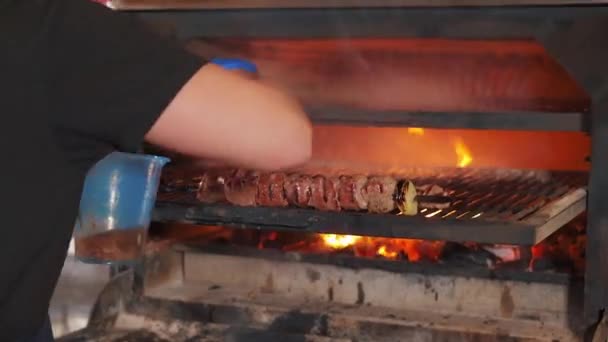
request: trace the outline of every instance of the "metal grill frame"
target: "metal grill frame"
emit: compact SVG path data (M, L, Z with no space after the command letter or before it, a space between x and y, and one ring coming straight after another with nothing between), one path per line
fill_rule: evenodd
M216 11L194 10L140 11L139 16L162 27L171 29L173 34L184 39L197 36L216 37L407 37L491 39L532 37L538 40L573 76L592 97L591 125L574 125L570 122L557 123L559 119L553 115L537 115L510 125L508 129L528 130L546 126L551 130L578 130L584 127L592 136L592 160L588 196L588 214L585 287L585 315L590 325L598 320L599 315L608 305L608 210L608 62L608 46L605 42L605 34L608 30L608 7L603 5L593 6L563 6L547 7L527 6L523 5L512 7L490 7L456 8L447 7L395 8L292 9L224 10ZM460 118L455 121L462 128L482 129L489 128L489 124L479 125L477 119L450 113ZM386 123L394 125L415 125L421 127L442 127L439 121L418 122L414 120Z
M418 185L435 184L453 192L454 205L435 216L427 217L437 209L422 209L416 217L391 214L375 214L347 211L329 212L312 209L260 207L240 207L227 204L202 204L195 199L196 181L186 181L181 191L160 191L154 216L156 221L189 223L207 225L219 225L232 227L277 230L293 230L317 233L327 233L394 238L405 238L501 244L535 245L584 211L586 207L586 190L582 180L586 173L557 172L544 174L545 179L539 179L536 174L520 170L444 169L442 175L433 177L430 172L420 177L405 177ZM455 211L452 215L441 215Z
M196 9L200 10L237 9L263 9L290 8L294 9L321 8L374 7L378 8L395 7L466 7L525 6L554 6L583 5L596 5L608 2L604 0L455 0L436 0L432 1L424 0L210 0L171 1L157 0L111 0L112 6L117 9L126 10L130 9L145 10L167 10L184 9L191 10Z

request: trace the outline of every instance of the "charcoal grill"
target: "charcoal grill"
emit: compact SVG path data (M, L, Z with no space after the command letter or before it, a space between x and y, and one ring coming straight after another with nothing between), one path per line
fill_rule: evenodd
M590 106L566 106L562 103L551 103L550 93L539 101L553 106L537 106L531 110L523 108L504 110L488 108L481 110L424 110L376 110L318 105L307 107L314 122L329 124L439 128L566 131L589 133L592 139L591 173L451 169L428 175L412 174L410 170L392 170L421 184L430 180L455 191L456 200L451 208L441 212L428 210L413 217L356 213L335 213L293 208L248 208L225 205L201 205L195 201L196 179L188 179L184 184L163 188L153 219L162 222L179 222L261 229L306 231L327 233L529 245L539 242L586 209L587 223L586 273L584 280L584 316L587 327L596 322L608 304L608 164L606 147L608 143L608 47L605 43L605 34L608 30L608 7L605 1L534 0L392 1L345 0L341 1L179 1L119 0L112 3L118 9L135 11L154 26L185 41L205 37L207 46L222 49L222 40L324 38L354 39L364 37L478 40L491 39L509 40L534 39L549 53L550 61L537 54L531 62L542 67L562 65L590 97ZM177 274L188 284L190 280L185 270L204 266L205 256L189 249L184 253L140 266L150 272L135 269L135 292ZM174 288L165 288L163 298L180 301L200 298L186 286L184 294L177 296ZM581 284L552 279L549 283L558 284L561 291ZM549 310L566 311L571 304L566 300ZM257 279L263 287L273 283L272 279ZM228 53L238 55L241 51L228 44ZM530 278L523 283L538 281Z
M565 6L572 2L546 1L544 6L537 2L501 1L494 2L498 7L458 7L452 2L433 2L438 7L428 6L429 2L419 2L412 7L396 2L396 8L285 9L282 2L273 2L269 8L252 11L245 9L244 2L234 2L225 11L185 10L205 2L181 2L176 10L169 10L170 5L155 3L140 14L146 19L172 29L172 33L185 40L201 37L216 38L246 37L250 38L381 37L405 37L461 39L505 39L534 38L581 84L591 98L591 109L572 112L538 111L531 113L517 111L508 113L492 111L460 112L439 111L432 114L415 112L367 111L343 108L335 111L312 111L320 121L330 122L363 123L419 127L528 130L543 129L566 131L580 130L589 132L592 138L591 170L587 188L588 226L587 265L585 279L585 314L590 322L595 321L602 310L608 306L608 253L603 252L608 246L608 162L605 151L608 141L608 89L607 74L608 49L604 43L604 32L608 32L608 8L595 1L576 2L580 6ZM481 231L488 232L500 225L504 234L494 236L497 242L503 242L510 234L509 242L534 243L555 229L554 218L537 221L532 225L527 222L492 223L490 228L484 220L466 220L484 227L468 235L471 239ZM190 206L181 206L182 219L190 215L197 220L224 224L237 216L228 213L238 210L242 224L268 213L265 208L245 209L228 208L220 216L216 207L194 209ZM348 228L331 214L323 214L319 219L342 227L340 232L379 234L383 228L372 219L373 226L364 228L356 223L364 221L361 215L347 215L344 220L353 225ZM383 232L394 237L399 232L414 233L412 226L406 231L402 226L392 225ZM448 220L435 220L445 232L455 233L458 226L451 226ZM116 5L125 9L136 8L145 1L122 1ZM401 218L376 216L392 223ZM581 209L580 197L576 200L568 202ZM293 211L306 217L313 212ZM260 227L264 221L259 220L252 225ZM157 213L162 213L166 207L162 204ZM512 235L528 236L517 240ZM516 230L527 233L510 235ZM468 5L483 5L478 2L469 2ZM491 234L487 233L484 238L491 241ZM360 2L363 8L371 2ZM540 229L546 222L550 228ZM516 225L520 229L508 230ZM178 210L170 210L174 216Z

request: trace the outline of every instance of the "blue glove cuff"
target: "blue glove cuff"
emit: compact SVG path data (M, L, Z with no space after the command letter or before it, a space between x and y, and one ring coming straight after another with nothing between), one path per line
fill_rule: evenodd
M255 64L246 60L233 58L215 58L211 60L211 64L212 63L222 67L228 70L241 70L252 73L258 73L257 67Z

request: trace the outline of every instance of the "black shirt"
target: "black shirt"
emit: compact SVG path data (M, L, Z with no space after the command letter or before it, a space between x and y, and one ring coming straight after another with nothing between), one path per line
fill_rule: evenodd
M0 0L0 111L2 118L0 125L0 225L0 341L9 341L17 337L26 337L36 332L46 318L49 302L65 258L74 223L85 173L94 163L113 150L134 151L139 147L144 135L180 89L202 64L201 60L185 52L175 43L165 40L146 30L126 13L117 13L87 0Z

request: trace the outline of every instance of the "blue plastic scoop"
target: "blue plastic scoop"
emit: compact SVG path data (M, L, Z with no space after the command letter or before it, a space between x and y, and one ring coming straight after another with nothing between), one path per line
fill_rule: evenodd
M135 260L142 256L159 185L162 167L169 162L168 158L150 155L115 152L110 154L93 166L86 176L74 233L76 248L76 257L83 262L94 263L123 263ZM257 69L254 63L238 59L218 59L211 62L229 70L239 70L255 76Z
M159 185L162 168L169 160L168 158L150 155L115 152L107 156L91 168L86 177L80 203L79 212L75 229L76 255L81 261L92 263L103 263L124 262L139 258L142 253Z

